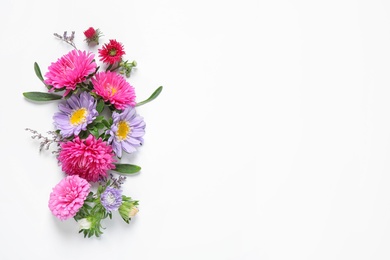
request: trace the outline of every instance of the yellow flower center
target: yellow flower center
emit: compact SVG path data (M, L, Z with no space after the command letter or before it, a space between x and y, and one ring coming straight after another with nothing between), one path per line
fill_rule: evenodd
M70 117L70 123L73 125L78 125L86 121L87 111L87 109L85 108L81 108L72 112L71 116Z
M127 135L131 132L131 129L129 125L126 121L120 121L118 124L118 129L116 133L117 138L121 141L126 139Z
M117 50L114 48L109 50L109 55L111 56L115 56L117 54Z
M105 87L106 90L109 95L112 96L117 92L117 89L113 86L110 84L106 84Z

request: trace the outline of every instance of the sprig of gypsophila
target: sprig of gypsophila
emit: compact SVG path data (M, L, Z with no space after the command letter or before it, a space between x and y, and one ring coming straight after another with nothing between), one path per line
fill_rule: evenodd
M28 128L27 128L24 130L31 132L32 134L31 138L40 140L40 145L39 149L40 153L45 147L45 150L49 150L51 144L56 143L57 145L58 148L60 143L62 139L62 136L56 132L54 131L48 131L47 133L53 137L50 138L42 135L42 134L35 130ZM58 152L58 150L52 152L53 154L57 154Z
M63 36L59 35L58 33L54 33L54 37L55 36L61 40L69 44L77 50L77 48L74 42L73 42L75 34L74 30L73 32L72 30L71 36L67 36L67 32L66 30L63 34Z

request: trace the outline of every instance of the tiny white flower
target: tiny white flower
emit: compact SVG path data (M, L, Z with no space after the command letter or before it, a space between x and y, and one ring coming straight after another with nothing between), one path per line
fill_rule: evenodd
M80 226L80 230L87 230L91 228L91 221L86 218L82 218L84 219L80 219L78 222Z

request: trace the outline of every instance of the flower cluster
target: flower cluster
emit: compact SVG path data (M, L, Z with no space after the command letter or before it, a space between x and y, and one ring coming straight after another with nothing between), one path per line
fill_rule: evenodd
M78 50L74 42L75 31L69 37L66 31L63 35L55 33L55 37L71 45L74 49L70 51L49 65L46 74L42 75L40 67L35 62L34 69L36 74L46 88L46 92L24 92L23 94L28 100L37 101L58 101L58 111L54 113L52 120L55 130L48 132L53 138L45 137L36 131L29 128L25 129L33 133L32 137L41 140L40 149L49 149L51 144L58 144L53 152L65 176L52 190L48 204L50 210L54 216L61 220L66 220L72 218L77 221L85 237L98 236L102 234L102 221L108 217L112 219L112 213L116 211L127 224L138 213L138 201L123 194L121 187L128 175L139 172L142 167L132 164L119 163L123 155L133 153L143 144L146 124L142 116L137 113L136 108L153 100L163 91L161 86L146 100L137 103L135 88L127 81L133 68L138 64L134 61L130 62L124 59L125 51L123 44L114 39L110 40L97 50L97 57L91 49L92 45L99 45L99 39L102 35L101 30L91 27L84 31L85 40L89 50Z

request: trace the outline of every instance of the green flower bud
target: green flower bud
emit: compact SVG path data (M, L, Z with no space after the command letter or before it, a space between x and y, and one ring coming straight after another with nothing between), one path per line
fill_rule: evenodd
M118 210L120 215L125 222L128 224L132 217L133 217L138 213L139 209L137 208L138 202L136 201L132 201L131 198L124 196L123 195L122 201L123 201L121 205Z

